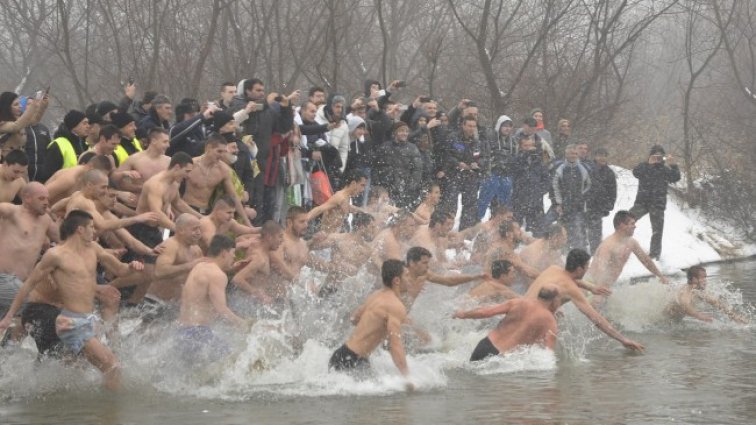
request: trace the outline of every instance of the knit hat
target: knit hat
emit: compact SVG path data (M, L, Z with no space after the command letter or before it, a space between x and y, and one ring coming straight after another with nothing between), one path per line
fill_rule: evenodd
M101 115L100 115L95 112L91 113L86 114L86 118L87 118L90 125L102 124L104 122Z
M118 112L111 115L112 124L119 128L123 128L130 123L135 121L131 114L123 112Z
M405 122L401 121L397 121L399 122L395 122L392 127L392 133L396 132L396 131L402 127L407 127L408 129L408 125Z
M113 103L109 101L103 101L98 104L96 111L98 114L104 117L108 113L118 109L118 107Z
M219 132L221 128L229 122L234 120L233 116L223 111L216 111L213 115L213 125L215 130Z
M83 112L76 110L71 110L65 115L64 120L65 127L71 130L74 128L86 118L85 114Z
M665 155L665 151L663 147L662 146L657 144L652 147L650 151L650 156L657 155Z

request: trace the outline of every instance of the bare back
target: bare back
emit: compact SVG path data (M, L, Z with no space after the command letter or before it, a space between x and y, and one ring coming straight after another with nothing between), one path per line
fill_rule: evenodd
M502 353L509 351L519 346L541 344L553 349L553 340L557 332L557 323L552 312L545 307L536 299L517 298L508 302L512 304L504 319L487 335L495 347Z
M200 263L191 270L184 285L181 295L181 301L179 323L184 326L206 326L212 323L217 316L212 302L210 293L212 284L221 285L225 288L227 284L227 276L218 266L212 263Z
M188 246L180 243L174 236L168 239L165 243L165 247L163 251L158 257L156 263L156 268L163 266L163 263L170 266L176 266L190 263L203 255L198 246ZM164 301L175 301L180 299L182 288L187 279L190 271L185 272L163 278L156 278L150 286L147 293L156 297Z

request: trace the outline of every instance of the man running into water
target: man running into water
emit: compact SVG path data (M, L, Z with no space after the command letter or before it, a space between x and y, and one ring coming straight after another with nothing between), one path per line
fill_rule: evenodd
M255 234L259 234L260 229L244 225L237 222L234 217L236 211L233 198L225 195L216 199L210 214L199 220L201 231L201 238L199 242L202 249L206 251L212 238L217 234L223 234L237 236Z
M578 309L605 333L618 341L628 348L642 352L645 348L640 344L625 337L615 329L611 325L607 320L590 305L582 289L597 291L593 294L604 293L595 288L589 287L580 282L582 286L578 286L579 279L583 277L588 267L591 257L584 249L572 249L568 254L565 267L551 266L539 275L531 284L523 298L536 299L541 289L552 284L558 287L562 303L572 301Z
M675 299L665 308L665 314L669 317L675 320L682 320L684 317L689 316L702 321L709 322L713 322L713 316L700 311L695 307L696 302L703 302L708 304L720 311L736 322L743 324L747 324L748 320L734 311L730 306L704 292L707 284L707 274L706 270L703 266L697 265L689 268L687 272L687 285L676 293Z
M613 218L615 232L601 242L597 249L591 265L586 274L585 279L600 288L608 288L616 282L631 254L635 254L639 261L652 273L660 279L663 284L669 284L668 280L657 268L650 256L646 254L633 236L636 226L636 217L628 211L618 211ZM600 306L604 300L604 296L597 296L592 301L593 306Z
M228 306L226 300L226 289L228 281L227 273L232 269L234 263L235 247L234 241L225 235L217 235L212 238L207 254L210 260L196 264L189 274L184 285L181 295L180 317L178 321L179 327L177 331L178 341L178 347L185 359L196 360L201 356L208 360L215 359L225 356L230 351L227 343L215 335L211 327L220 319L238 327L248 327L248 322L233 312Z
M455 286L470 282L475 280L487 278L487 274L465 275L461 274L441 275L433 272L429 270L429 264L432 257L432 253L423 247L413 247L408 250L406 257L406 265L408 270L408 274L404 280L404 284L402 292L402 297L408 309L411 309L413 304L424 288L426 283L429 282L445 286Z
M448 260L446 255L446 251L449 245L448 238L454 224L454 216L450 213L443 211L437 211L432 214L429 224L418 226L409 244L413 246L421 246L434 254L434 269L440 266L447 266Z
M274 251L278 250L283 241L283 230L280 225L272 220L269 220L262 225L260 243L253 246L247 252L247 264L233 276L232 282L239 291L234 291L232 296L236 298L233 303L239 302L252 301L266 305L282 306L288 292L288 285L278 279L274 279L271 273L271 256Z
M145 150L130 155L118 168L122 175L129 176L129 173L135 172L139 176L138 178L126 177L122 182L127 189L132 189L138 193L141 189L142 185L154 175L169 168L171 157L164 155L169 146L169 136L167 130L157 127L149 130L148 134L149 144Z
M543 239L537 239L523 248L519 254L522 261L532 266L540 272L541 272L550 266L563 264L562 248L564 247L567 241L567 233L565 228L561 224L553 223L548 228Z
M514 267L511 262L504 260L498 260L493 262L491 269L491 276L486 278L477 286L468 292L468 296L477 300L492 299L510 299L517 298L520 296L510 288L516 280L516 275Z
M440 184L433 182L428 185L424 191L424 195L423 200L414 211L414 215L419 224L428 224L430 221L441 199L441 193Z
M367 183L367 178L365 174L358 170L353 170L348 172L344 180L345 186L328 199L325 203L314 208L307 214L307 220L311 221L322 215L321 226L321 230L327 233L331 233L340 231L345 219L349 213L364 212L361 208L351 205L350 200L363 192Z
M401 209L388 219L387 227L378 233L374 240L373 245L375 248L371 257L372 264L377 270L380 264L389 259L394 259L401 260L403 256L402 252L404 248L403 243L408 241L414 233L416 226L416 222L412 215L407 210Z
M536 278L540 272L531 265L525 262L521 259L520 255L515 252L515 249L522 239L522 231L517 223L513 221L505 221L498 227L499 240L490 246L485 256L484 270L490 270L493 261L500 260L508 260L515 268L519 272L525 276L532 279Z
M365 302L355 312L351 318L356 327L349 339L338 349L332 355L329 362L329 368L338 371L366 370L370 367L368 356L387 339L392 359L400 373L407 379L409 378L409 371L406 360L405 350L402 341L401 328L403 324L407 322L407 310L399 298L399 293L402 280L407 278L408 272L401 261L392 259L384 262L381 268L381 274L384 287L370 295ZM414 389L413 384L408 380L406 386L408 390Z
M558 288L553 285L544 285L539 291L536 299L520 298L513 299L501 304L484 307L468 311L459 311L454 314L453 318L464 319L476 319L487 318L497 315L506 315L504 319L500 321L496 328L489 333L487 337L480 341L471 355L470 361L479 361L491 356L495 356L511 351L520 346L539 344L546 348L553 350L556 343L557 329L557 323L554 314L560 305Z
M63 309L55 321L56 332L66 349L76 355L83 352L88 361L99 369L103 374L105 387L112 390L120 388L120 372L118 360L108 347L102 344L97 337L95 329L97 320L94 314L94 301L97 290L96 271L98 261L109 271L116 275L126 274L130 269L139 270L143 268L142 262L133 262L128 265L120 262L94 241L95 230L92 216L85 212L76 210L70 212L61 225L61 238L63 243L47 251L21 287L5 317L0 322L0 332L4 331L9 325L14 314L19 310L29 294L39 282L51 276L57 287Z

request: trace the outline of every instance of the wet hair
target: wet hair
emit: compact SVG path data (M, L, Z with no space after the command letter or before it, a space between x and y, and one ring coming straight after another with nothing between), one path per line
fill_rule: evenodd
M384 286L388 287L392 287L392 283L394 278L401 277L404 270L405 265L402 261L394 259L390 259L383 262L381 269L381 275Z
M590 262L591 255L584 250L579 248L574 249L570 250L567 256L565 268L567 272L572 272L576 270L581 267L587 267L589 260Z
M450 212L437 210L433 212L430 218L429 225L430 228L434 228L437 224L442 224L448 220L448 219L453 218L452 214Z
M161 127L154 127L147 132L147 136L150 141L156 140L158 136L163 134L168 135L170 135L168 131ZM137 137L139 137L138 134Z
M304 208L297 206L290 206L287 212L286 219L287 221L292 220L299 216L303 214L307 214L307 212Z
M346 186L353 182L359 183L361 179L367 179L367 175L362 171L357 169L354 169L348 172L347 172L344 178L344 182Z
M636 219L636 216L632 213L626 210L621 210L614 214L613 221L613 225L616 230L621 224L627 223L631 219Z
M218 257L222 252L230 250L235 248L235 241L226 235L216 234L211 240L206 254L210 257Z
M82 162L82 164L91 164L91 168L94 170L98 170L108 174L113 170L113 164L110 159L108 155L93 155Z
M99 137L100 139L104 138L105 140L109 140L115 136L116 135L120 135L120 131L119 130L116 126L112 124L110 124L103 126L100 130Z
M491 275L494 279L498 279L501 276L508 273L512 267L512 263L507 260L497 260L492 263L491 270Z
M565 229L566 228L562 225L558 223L552 223L547 229L544 239L549 240L556 236L562 235Z
M372 215L363 213L356 213L352 219L352 225L354 229L360 229L365 227L374 221L374 217Z
M193 164L193 160L191 156L184 152L176 152L171 158L168 169L172 169L174 166L178 165L182 168L189 164Z
M89 224L93 220L93 216L88 212L80 210L71 210L60 225L60 236L61 240L65 240L76 232L78 228Z
M284 230L282 228L278 223L273 220L268 220L262 225L260 233L261 233L261 236L272 236L277 234Z
M235 204L234 200L231 196L227 195L223 195L215 199L214 203L213 204L213 209L214 209L221 203L222 203L232 208L235 208Z
M701 273L706 271L704 267L701 265L695 265L690 267L687 271L687 284L691 284L693 279L698 277Z
M12 150L2 157L2 162L8 165L14 165L28 166L29 162L28 157L24 151L18 150Z
M206 142L206 149L209 148L215 148L221 145L225 145L224 146L228 143L226 139L221 135L217 133L212 133L208 138Z
M432 258L432 252L423 247L416 246L409 249L406 255L406 264L415 263L419 261L424 257Z
M547 286L540 289L538 294L538 298L545 301L550 301L557 297L559 293L558 289L555 287L551 286Z
M514 229L515 222L511 220L506 220L499 225L498 230L499 236L502 238L506 238L507 235L513 232L513 227Z

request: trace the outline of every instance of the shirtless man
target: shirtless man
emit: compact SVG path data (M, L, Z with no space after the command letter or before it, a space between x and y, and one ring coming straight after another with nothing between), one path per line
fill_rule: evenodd
M378 227L382 229L386 226L387 221L391 216L399 211L399 208L391 204L391 201L387 190L381 186L371 186L368 197L367 204L364 208L364 212L373 216Z
M371 261L376 270L380 268L379 265L389 259L393 259L402 260L404 248L402 245L407 243L415 231L416 223L413 216L407 211L402 209L390 217L387 224L387 228L383 229L376 237L373 245L375 248L371 257Z
M705 293L707 273L704 267L697 265L689 268L687 272L687 285L679 290L675 298L665 309L665 315L675 320L682 320L686 315L705 322L712 322L713 318L711 315L701 312L695 306L696 302L700 301L708 304L720 311L736 322L743 324L749 324L748 320L734 311L731 307L710 295Z
M464 319L477 319L490 317L503 314L505 318L477 345L471 356L470 361L481 361L490 356L496 356L511 351L520 346L539 344L546 348L553 350L556 343L557 329L557 323L554 314L560 305L558 288L553 285L544 285L539 291L536 298L520 298L512 299L502 304L484 307L469 311L459 311L454 314L453 318Z
M423 200L414 212L416 218L419 224L427 224L429 223L434 212L441 199L441 192L440 185L435 182L431 182L425 190L425 194Z
M637 241L633 236L636 225L636 219L629 211L618 211L615 215L613 221L615 232L601 242L597 249L591 265L586 274L585 280L601 288L608 288L616 282L631 254L635 254L639 261L653 274L658 277L663 284L669 284L668 280L658 269L648 254L642 249ZM603 304L605 297L599 296L592 300L593 306L599 306Z
M270 219L262 225L261 232L261 239L259 244L254 245L248 250L247 257L249 263L233 276L232 281L236 288L240 289L245 295L250 296L256 301L266 305L281 305L287 296L288 287L279 279L273 279L271 275L271 254L278 249L283 242L283 230L280 225Z
M28 160L27 156L23 151L17 150L13 150L4 156L0 165L0 202L13 202L17 197L20 191L26 184L26 177L28 165Z
M206 214L210 212L210 199L214 190L219 184L223 184L225 193L233 198L236 211L243 223L251 227L250 223L243 206L236 194L232 178L232 170L222 159L227 154L226 139L218 134L213 134L208 139L205 145L205 153L196 159L194 169L190 172L186 180L186 191L184 195L185 202L201 214Z
M55 242L59 241L58 226L47 213L48 203L48 194L44 186L35 181L24 186L19 193L23 204L19 206L8 203L0 203L0 316L4 316L24 281L29 275L38 259L43 248L49 239Z
M260 229L243 225L239 223L234 219L235 211L234 200L230 197L225 195L215 200L211 213L199 220L201 233L200 246L204 252L206 251L212 238L217 234L232 234L234 237L243 235L260 234Z
M168 132L164 129L157 127L149 130L148 135L149 145L145 150L132 154L118 167L118 171L122 172L125 178L117 182L123 185L125 190L129 190L138 193L141 189L142 185L154 175L169 168L171 158L165 155L165 153L169 146L169 139Z
M352 231L348 233L334 233L327 236L324 240L313 245L313 249L331 248L331 258L336 261L323 261L324 264L316 264L315 268L328 271L328 275L318 290L319 296L327 296L335 293L347 277L355 276L363 265L367 264L373 252L372 242L378 231L374 217L368 214L356 213L352 220Z
M154 280L150 286L145 297L145 304L155 306L157 315L163 315L163 307L168 307L180 299L182 288L190 271L198 264L208 260L202 255L202 251L198 245L201 237L200 220L190 214L184 213L177 218L175 234L163 243L163 249L155 263Z
M71 196L66 206L66 214L74 210L79 210L84 211L93 216L95 227L98 233L125 227L141 223L156 223L158 218L157 214L149 212L144 212L136 216L123 218L105 218L97 209L95 202L98 199L103 199L108 196L109 184L108 178L105 174L98 170L89 170L81 177L82 189Z
M454 225L454 216L450 213L443 211L436 211L432 215L428 224L418 226L413 237L410 241L410 245L422 247L433 253L433 268L446 265L448 261L446 251L449 245L448 237Z
M517 271L531 279L535 279L539 275L540 271L528 263L524 262L518 254L514 250L517 245L521 240L522 231L517 223L513 221L505 221L498 228L499 240L489 247L489 249L485 256L484 270L489 270L494 261L499 260L508 260L514 266Z
M57 286L63 310L56 320L56 332L66 349L76 355L83 352L88 361L99 369L103 374L105 387L115 391L120 385L120 372L117 357L95 336L96 318L94 314L94 301L97 290L96 269L98 261L108 270L117 275L125 274L131 269L138 270L142 268L141 262L133 262L127 265L119 261L94 241L95 230L92 215L82 211L71 211L61 225L61 238L63 243L47 251L26 280L16 296L9 310L0 323L0 333L7 328L14 314L19 310L29 294L38 283L50 275ZM79 261L70 261L74 257Z
M558 265L563 264L562 250L567 241L567 236L566 229L560 223L553 223L546 231L544 238L537 239L523 248L519 254L523 262L532 266L540 272L552 265Z
M510 288L516 280L516 274L513 265L508 260L498 260L493 262L491 270L491 276L484 278L483 282L469 291L467 295L471 298L478 300L501 299L501 298L508 299L518 298L520 296Z
M601 329L604 333L622 343L625 347L642 352L645 348L640 344L625 337L619 332L599 313L591 306L578 283L587 270L590 260L590 255L582 249L572 249L568 254L565 267L551 266L541 273L530 286L523 298L536 299L541 289L552 284L558 287L562 304L571 300L584 315ZM602 293L597 290L594 294Z
M179 186L187 177L192 170L193 160L189 155L183 152L178 152L172 157L167 170L157 173L144 183L137 205L136 213L140 214L150 212L157 214L157 225L147 224L140 224L132 225L129 230L138 240L153 248L162 242L164 238L157 226L172 231L176 229L172 218L174 214L187 213L199 218L203 217L183 201L179 194Z
M350 204L351 198L358 196L364 191L367 181L366 175L358 170L353 170L346 175L344 181L346 186L337 192L323 204L312 209L307 216L307 220L310 221L322 215L320 230L326 233L334 233L340 231L342 225L347 215L353 212L364 212L363 210Z
M112 164L108 157L98 155L90 158L86 163L69 168L60 169L51 177L45 183L49 193L50 205L54 205L59 201L70 196L75 192L82 189L80 178L88 171L93 170L98 170L107 175L111 173L112 169Z
M216 323L217 319L221 319L233 325L240 327L247 327L247 322L232 311L228 306L226 300L226 289L228 282L227 274L234 265L235 245L233 240L223 235L215 235L212 240L208 249L209 261L198 263L189 273L181 293L180 315L178 321L179 327L177 331L178 341L178 346L184 358L196 361L199 354L203 354L207 360L215 360L226 355L230 351L226 342L216 336L210 326Z
M514 216L512 210L505 205L499 205L491 208L491 216L489 220L485 222L479 223L462 231L452 235L456 239L471 239L473 242L470 261L480 263L484 261L485 255L489 249L498 239L498 229L501 224L506 221L512 221ZM462 241L456 241L461 244Z
M401 328L407 321L407 312L399 297L399 293L402 282L407 276L408 272L400 260L388 260L382 264L381 271L383 288L371 294L367 299L355 312L352 317L352 322L356 327L349 339L338 349L332 355L329 362L329 369L340 371L367 370L370 366L368 357L377 347L387 340L393 362L406 381L406 390L413 390L415 386L408 380L409 374L404 347L402 341Z
M286 227L283 234L283 241L278 249L270 254L271 265L279 276L288 281L293 281L297 279L302 268L306 264L312 261L310 257L310 249L307 242L302 239L308 227L307 211L301 207L293 206L288 208L286 219Z
M476 280L487 278L487 274L467 275L460 274L446 275L440 275L429 270L429 264L432 256L431 252L421 247L413 247L408 250L406 257L406 263L409 273L404 281L404 285L402 289L402 299L409 310L424 288L426 283L429 282L445 286L455 286Z

